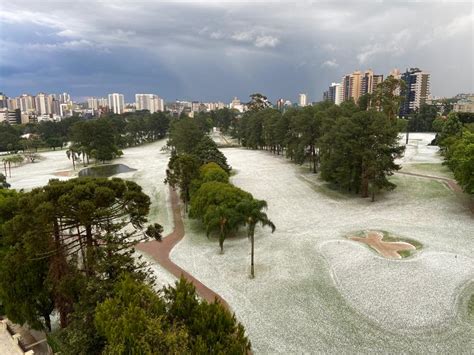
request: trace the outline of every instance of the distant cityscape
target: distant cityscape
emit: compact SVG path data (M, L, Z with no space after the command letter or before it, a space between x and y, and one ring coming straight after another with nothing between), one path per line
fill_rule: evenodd
M40 92L35 96L25 93L18 97L10 97L0 92L0 122L7 122L11 124L20 124L35 123L43 121L58 121L64 118L76 115L86 118L98 117L109 113L120 114L146 110L151 113L167 111L175 115L186 114L191 117L197 112L207 112L225 108L236 110L242 113L248 109L246 103L235 97L227 104L223 102L180 101L168 102L156 94L136 93L134 102L126 103L122 93L112 93L104 97L90 97L84 102L74 102L69 93L49 94ZM415 112L424 104L438 104L440 100L446 99L432 96L430 90L430 73L417 68L411 68L402 73L399 69L393 69L388 75L405 82L406 88L397 94L401 95L404 99L400 108L399 117L406 117ZM357 70L349 74L343 76L340 82L333 82L323 94L322 100L326 100L338 105L345 101L352 100L356 103L364 94L372 94L377 86L384 80L384 74L375 74L372 69L364 71ZM458 94L453 99L453 112L474 112L474 94ZM272 107L283 111L291 107L303 107L311 104L308 95L300 92L297 104L285 98L278 98Z

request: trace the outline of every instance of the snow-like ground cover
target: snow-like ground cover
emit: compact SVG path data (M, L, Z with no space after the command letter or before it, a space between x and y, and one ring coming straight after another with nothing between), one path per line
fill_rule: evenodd
M474 279L474 227L472 215L459 198L439 182L400 174L391 178L399 187L393 192L380 195L375 203L331 190L314 175L282 158L265 152L240 149L223 149L236 173L232 181L255 196L268 202L268 214L277 226L276 232L258 229L256 235L256 279L249 279L249 242L244 235L225 241L225 253L221 256L216 239L208 240L197 222L186 220L186 237L172 252L172 259L226 299L246 328L256 353L365 352L436 352L469 353L474 345L474 328L466 319L466 285ZM386 230L401 237L417 239L424 247L412 257L401 260L385 260L364 246L345 238L350 232L369 230ZM406 157L401 162L406 165L413 163L440 163L437 148L426 146L432 135L412 134Z
M142 186L143 190L151 199L149 222L161 224L164 228L163 236L169 234L173 227L172 213L169 207L169 187L163 183L168 162L169 154L161 150L166 143L166 139L137 147L125 149L123 156L115 160L114 163L121 163L135 169L135 171L114 175L121 178L132 180ZM36 187L46 185L50 179L58 179L63 180L76 177L79 170L83 168L82 164L78 164L74 172L72 162L67 159L65 150L59 150L39 153L41 158L38 162L27 164L12 168L12 178L7 178L13 189L21 189L30 190ZM157 286L173 283L175 278L158 264L152 264L147 255L142 256L153 265L151 267L157 279ZM70 173L70 176L55 175L62 172Z

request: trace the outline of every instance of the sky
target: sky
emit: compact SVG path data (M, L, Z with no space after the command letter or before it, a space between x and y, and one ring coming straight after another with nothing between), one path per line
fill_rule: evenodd
M155 93L167 101L182 100L219 101L229 102L235 96L246 102L251 93L260 92L268 96L272 102L281 97L295 101L299 93L307 93L309 101L319 101L331 82L340 82L342 76L355 70L373 69L377 74L387 75L391 69L417 67L431 73L431 93L436 96L451 96L463 92L474 92L474 6L472 2L424 2L368 1L327 2L305 1L296 2L266 1L229 2L225 1L186 1L166 2L146 0L126 1L40 0L0 0L0 91L11 97L26 93L35 94L39 92L55 93L68 92L79 101L90 96L102 96L114 92L123 93L127 102L133 101L134 93Z

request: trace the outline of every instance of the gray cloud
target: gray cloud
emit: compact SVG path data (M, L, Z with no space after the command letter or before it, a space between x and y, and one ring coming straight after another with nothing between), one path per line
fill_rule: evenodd
M108 91L121 90L130 97L134 92L148 90L158 93L168 99L185 98L229 100L234 95L244 98L253 91L262 91L272 98L283 97L294 99L299 92L308 92L311 100L318 100L331 82L340 80L341 76L354 70L369 68L386 75L390 69L416 66L432 72L432 92L436 95L452 95L464 91L474 91L473 54L473 12L471 3L368 3L364 2L331 4L305 1L299 4L279 2L172 2L161 3L150 1L69 1L3 0L0 15L0 68L1 90L13 96L25 91L44 90L57 91L70 90L72 94L79 96L104 94Z

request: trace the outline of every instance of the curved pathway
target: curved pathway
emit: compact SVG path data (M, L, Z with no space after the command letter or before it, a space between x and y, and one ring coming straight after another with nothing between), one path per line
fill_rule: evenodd
M228 304L222 297L206 286L197 279L177 265L170 259L170 253L173 248L184 236L184 227L178 195L176 191L170 187L170 192L174 224L174 228L172 232L160 242L158 241L151 241L140 243L135 248L149 255L168 271L178 278L183 277L194 285L198 294L210 303L217 299L222 305L230 311L231 310Z
M443 177L435 176L431 175L417 174L419 173L403 172L399 171L395 173L397 174L406 175L425 178L434 180L443 183L451 190L456 193L463 193L462 189L455 180ZM469 203L469 207L472 213L474 213L474 201L471 200Z

